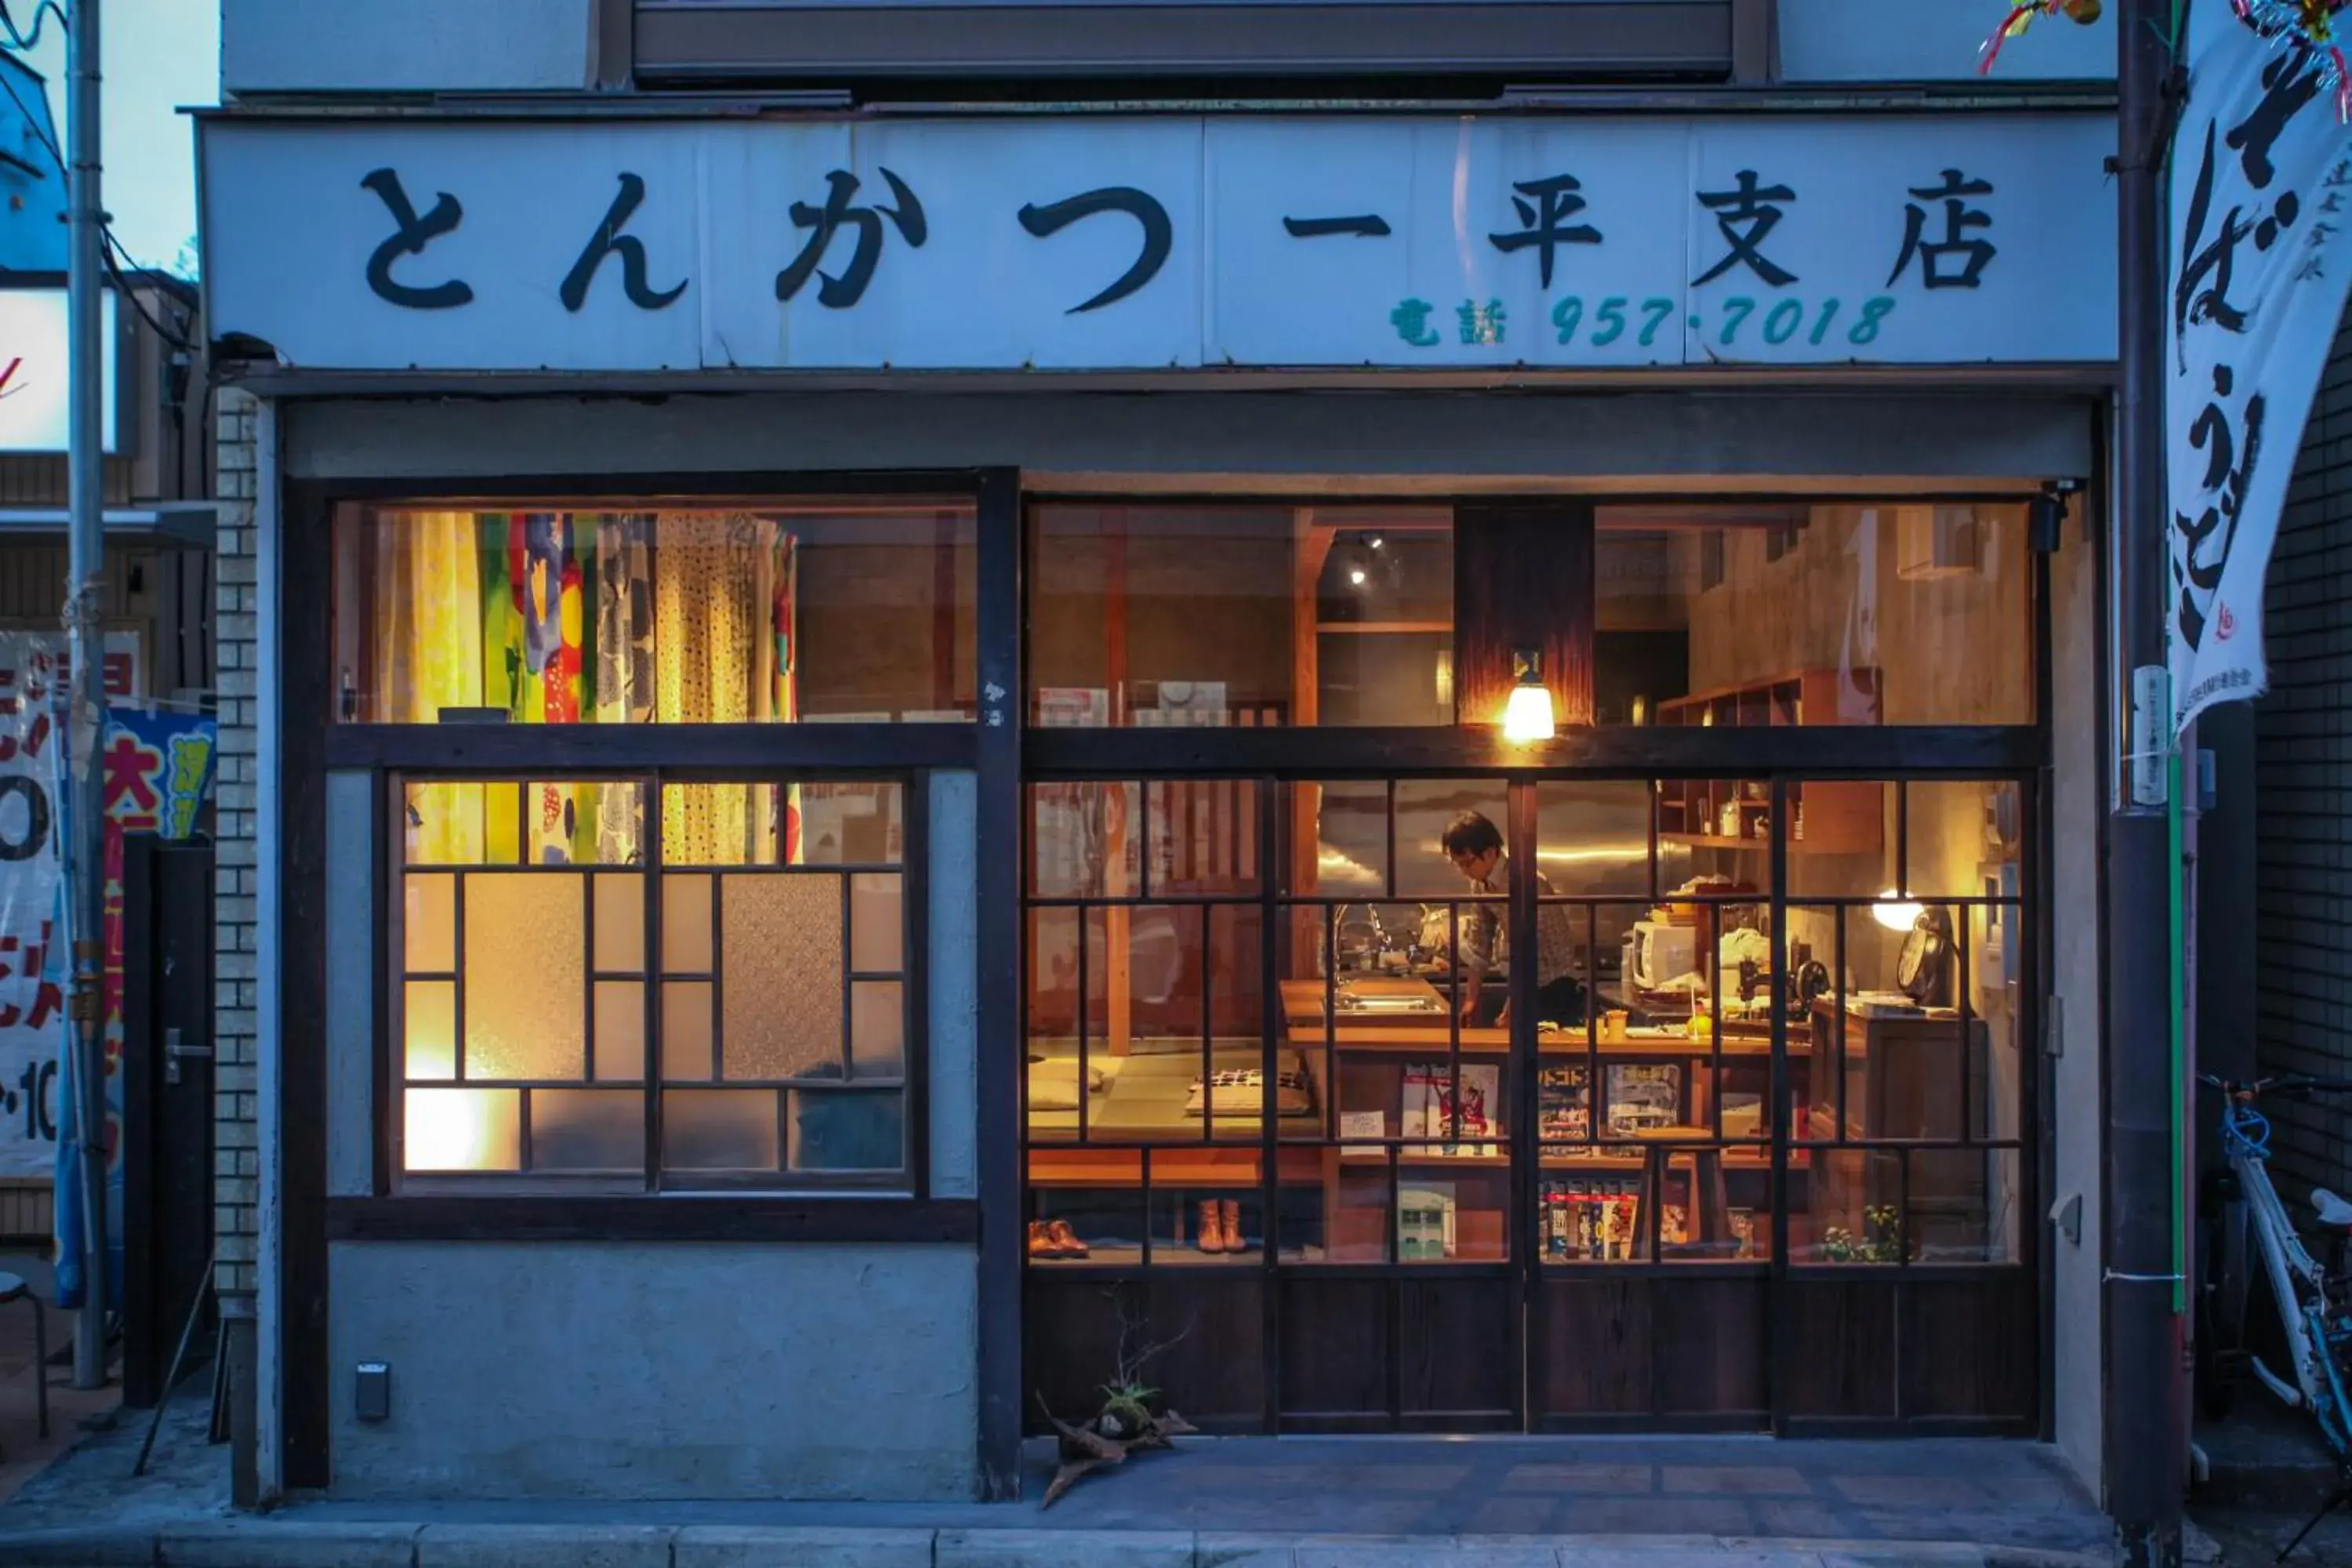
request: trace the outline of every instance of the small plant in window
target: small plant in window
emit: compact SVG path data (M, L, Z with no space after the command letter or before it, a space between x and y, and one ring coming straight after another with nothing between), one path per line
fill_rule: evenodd
M1826 1260L1837 1263L1879 1264L1896 1263L1902 1260L1898 1210L1892 1205L1873 1205L1864 1209L1864 1235L1858 1238L1843 1226L1828 1226L1822 1232L1822 1249Z

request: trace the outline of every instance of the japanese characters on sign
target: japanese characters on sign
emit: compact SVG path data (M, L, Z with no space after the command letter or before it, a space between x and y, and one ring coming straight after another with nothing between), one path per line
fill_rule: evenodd
M265 340L294 365L553 369L1105 367L2050 361L2112 356L2110 120L2055 115L1864 121L1209 120L975 122L775 125L275 127L224 121L205 131L212 291L217 329Z
M2178 730L2211 703L2258 696L2268 680L2263 648L2263 585L2304 424L2352 280L2352 153L2322 86L2322 66L2302 47L2268 39L2224 9L2191 16L2191 96L2174 145L2167 415L2172 703Z
M62 953L57 950L58 811L54 796L58 762L58 704L71 677L61 633L0 630L0 1176L48 1177L60 1129L57 1056L63 1027ZM128 700L144 692L137 634L107 633L103 685L110 701Z

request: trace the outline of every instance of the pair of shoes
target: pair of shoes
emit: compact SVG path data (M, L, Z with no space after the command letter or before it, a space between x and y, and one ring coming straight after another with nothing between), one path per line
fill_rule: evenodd
M1090 1254L1087 1246L1077 1237L1067 1221L1056 1219L1050 1221L1031 1221L1027 1228L1027 1254L1032 1258L1085 1258Z
M1212 1200L1201 1202L1197 1245L1202 1253L1237 1253L1248 1250L1241 1228L1238 1202L1232 1200Z

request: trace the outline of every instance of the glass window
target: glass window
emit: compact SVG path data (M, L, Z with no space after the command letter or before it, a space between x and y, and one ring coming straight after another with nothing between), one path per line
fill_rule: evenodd
M333 591L338 720L388 723L703 723L969 721L974 712L974 516L963 502L840 502L581 510L345 509L337 518Z
M2033 702L2030 557L2022 503L1918 501L1866 505L1607 506L1597 510L1595 674L1596 721L1604 724L2030 724Z
M1060 727L1338 725L1426 726L1454 722L1453 527L1449 510L1244 506L1113 506L1055 504L1034 509L1030 531L1029 625L1033 723Z
M904 883L903 787L894 782L667 784L659 790L661 867L647 867L644 819L656 793L639 780L409 782L400 794L405 841L396 939L402 1168L409 1177L499 1174L644 1186L649 1109L658 1112L661 1186L885 1181L908 1170L906 1091L915 1025L908 1016L908 954L915 950Z

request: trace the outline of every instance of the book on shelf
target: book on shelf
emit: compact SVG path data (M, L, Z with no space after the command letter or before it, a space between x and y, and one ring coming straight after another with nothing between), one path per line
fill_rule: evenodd
M1683 1069L1680 1064L1612 1064L1607 1068L1606 1093L1608 1127L1612 1134L1630 1136L1654 1128L1681 1124Z
M1572 1151L1559 1145L1585 1143L1591 1133L1590 1086L1587 1068L1581 1065L1541 1069L1538 1078L1539 1137L1545 1155L1567 1154Z
M1397 1196L1398 1256L1401 1261L1431 1261L1452 1258L1456 1254L1456 1200L1454 1184L1419 1182L1399 1186Z
M1498 1152L1501 1069L1496 1064L1470 1064L1460 1067L1458 1079L1449 1063L1409 1065L1404 1073L1401 1121L1404 1138L1424 1138L1437 1144L1444 1156L1493 1156Z
M1542 1212L1544 1256L1552 1261L1629 1261L1640 1256L1641 1180L1636 1177L1557 1180L1544 1184Z

